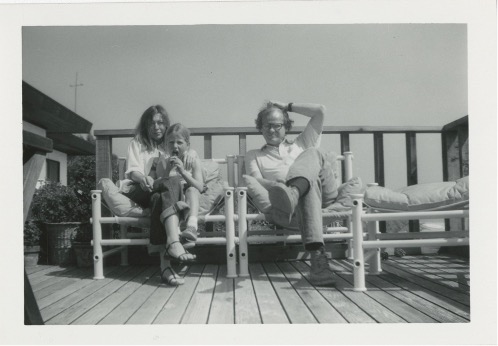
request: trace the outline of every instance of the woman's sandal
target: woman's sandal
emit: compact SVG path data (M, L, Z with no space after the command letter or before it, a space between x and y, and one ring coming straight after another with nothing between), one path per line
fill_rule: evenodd
M178 286L184 284L184 279L179 276L178 275L172 268L168 266L169 267L164 268L161 273L161 280L171 286ZM165 276L165 271L169 271L170 275Z
M190 241L194 241L194 243L197 239L197 230L195 227L191 226L187 226L185 230L183 230L180 234L180 238Z
M196 262L196 255L192 254L185 250L185 249L179 241L175 241L167 245L165 255L166 258L172 260L177 261L181 263L192 263Z

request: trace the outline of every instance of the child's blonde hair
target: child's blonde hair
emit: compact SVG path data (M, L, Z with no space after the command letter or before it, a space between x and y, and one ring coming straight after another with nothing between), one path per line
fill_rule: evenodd
M181 135L189 145L190 143L190 132L188 128L182 124L180 123L175 123L168 128L166 133L166 137L170 137L173 133L177 133Z

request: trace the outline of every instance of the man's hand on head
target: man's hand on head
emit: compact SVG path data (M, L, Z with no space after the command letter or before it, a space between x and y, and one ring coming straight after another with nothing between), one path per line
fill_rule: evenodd
M278 101L269 101L267 105L269 107L274 106L283 110L287 111L287 109L288 103L286 103Z

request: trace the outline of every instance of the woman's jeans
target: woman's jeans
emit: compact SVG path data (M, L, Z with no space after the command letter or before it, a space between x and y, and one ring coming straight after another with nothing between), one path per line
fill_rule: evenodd
M294 178L305 178L309 184L309 191L300 197L296 211L296 215L304 244L318 242L323 244L323 230L322 209L331 205L336 199L338 195L338 188L336 178L330 162L326 160L321 152L314 148L309 148L299 155L289 169L286 179L288 185Z
M185 203L181 181L181 177L176 176L174 177L162 178L155 181L152 192L145 191L137 184L129 193L123 194L143 207L151 209L150 235L150 244L155 245L159 245L166 244L166 235L164 225L164 221L170 216L176 214L180 220L184 219L189 210L189 206Z

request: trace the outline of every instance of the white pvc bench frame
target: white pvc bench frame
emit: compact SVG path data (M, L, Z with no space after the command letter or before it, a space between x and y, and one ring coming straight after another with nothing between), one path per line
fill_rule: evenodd
M128 226L133 226L147 228L150 226L150 217L122 217L116 216L106 217L102 217L101 212L102 205L101 190L91 190L92 204L92 221L93 239L91 243L93 245L94 279L105 279L103 269L105 257L118 253L121 253L121 265L125 266L128 265L128 246L137 245L150 245L150 239L132 239L137 237L127 233ZM236 265L236 245L239 239L235 235L235 223L238 219L238 216L234 214L234 173L235 155L230 155L223 159L212 159L219 164L227 164L228 182L230 186L224 190L225 215L199 215L198 219L202 222L225 222L225 237L220 237L198 238L195 244L226 245L227 275L228 278L237 278ZM119 224L121 232L120 239L102 239L102 224L115 224ZM116 246L104 252L102 246Z
M238 229L239 251L239 277L249 277L248 262L249 264L248 248L249 244L276 243L274 242L295 243L301 243L302 239L300 234L282 235L248 235L248 220L266 220L265 215L261 213L257 214L247 214L247 187L239 187L235 189L238 201ZM348 258L353 259L353 253L352 242L353 236L351 222L351 215L347 219L347 227L329 227L326 234L323 235L324 241L331 240L348 240ZM354 157L352 152L344 152L343 155L338 155L337 160L343 162L345 174L344 181L350 180L353 176L352 162ZM242 175L240 162L243 161L244 157L239 156L238 160L239 164L239 183ZM335 213L323 213L321 217L333 216ZM330 234L327 232L337 232Z
M353 202L352 224L353 240L353 255L354 291L366 291L365 280L365 263L369 263L369 274L374 275L382 273L380 252L381 248L404 247L439 246L456 246L469 245L469 232L455 232L451 231L441 232L429 232L421 234L433 234L440 237L429 239L402 239L380 240L378 223L379 221L400 220L434 219L469 218L469 210L460 208L455 210L435 210L404 212L378 212L373 208L363 209L363 194L352 194ZM367 234L367 240L364 239L363 222L366 222ZM415 234L420 238L420 232Z

